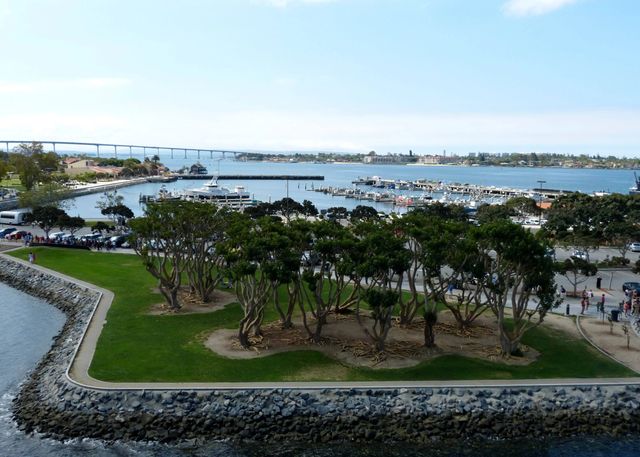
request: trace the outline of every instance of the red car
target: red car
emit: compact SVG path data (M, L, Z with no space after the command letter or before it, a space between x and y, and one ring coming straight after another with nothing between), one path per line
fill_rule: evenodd
M23 230L19 230L21 231L16 231L6 236L6 239L13 240L17 240L22 239L26 234L27 236L28 232Z

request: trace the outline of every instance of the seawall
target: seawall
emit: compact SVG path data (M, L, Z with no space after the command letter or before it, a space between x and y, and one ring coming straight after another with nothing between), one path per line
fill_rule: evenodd
M515 438L604 433L618 435L640 431L640 385L609 385L477 387L345 388L286 388L182 390L116 390L88 388L77 385L66 374L85 328L100 297L98 292L39 271L5 256L0 256L0 280L14 287L46 300L66 313L67 321L50 350L25 382L13 405L13 414L21 429L27 432L36 431L56 438L87 437L111 440L132 440L170 442L229 439L263 441L405 441L416 442L468 438Z

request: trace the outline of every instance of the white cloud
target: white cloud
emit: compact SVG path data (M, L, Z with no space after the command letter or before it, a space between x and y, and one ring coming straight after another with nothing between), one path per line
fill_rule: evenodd
M129 85L131 81L125 78L117 78L103 77L101 78L86 78L66 80L59 80L20 82L0 81L0 93L22 93L43 92L55 90L64 90L93 89L114 88Z
M503 6L503 11L510 16L529 16L540 15L552 12L566 6L576 3L579 0L508 0Z

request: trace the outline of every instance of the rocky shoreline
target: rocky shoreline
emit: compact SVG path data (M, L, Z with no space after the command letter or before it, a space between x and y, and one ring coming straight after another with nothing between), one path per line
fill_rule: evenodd
M56 438L86 437L110 440L134 440L172 443L215 440L335 442L346 441L403 441L421 443L453 439L495 439L590 434L620 435L640 432L640 386L555 386L488 388L419 388L385 389L346 388L304 389L274 388L269 389L173 391L142 390L99 390L79 386L67 378L66 372L99 297L99 293L33 269L28 266L0 256L0 280L11 286L46 300L66 313L67 321L50 350L23 385L13 404L14 417L22 430Z

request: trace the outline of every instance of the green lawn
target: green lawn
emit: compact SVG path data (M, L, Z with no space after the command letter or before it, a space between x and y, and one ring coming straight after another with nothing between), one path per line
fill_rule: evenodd
M21 182L20 182L19 178L8 178L0 180L0 187L13 188L20 191L24 191L25 189Z
M217 328L236 328L241 315L240 305L233 304L220 311L205 314L170 316L153 316L146 314L151 304L162 302L162 297L153 291L155 280L145 271L137 257L133 256L47 248L34 248L39 264L111 290L115 293L115 299L109 312L90 370L91 376L107 381L204 381L232 381L341 380L351 381L378 380L439 380L583 377L611 377L634 376L635 373L603 356L584 341L577 341L549 328L539 328L527 333L524 343L538 350L542 354L537 361L527 366L519 367L458 356L443 356L412 368L388 370L356 369L341 364L318 352L312 351L298 351L249 360L231 360L216 355L204 347L201 342L205 335ZM24 249L12 254L23 259L29 254ZM266 318L274 319L276 314L272 311Z

